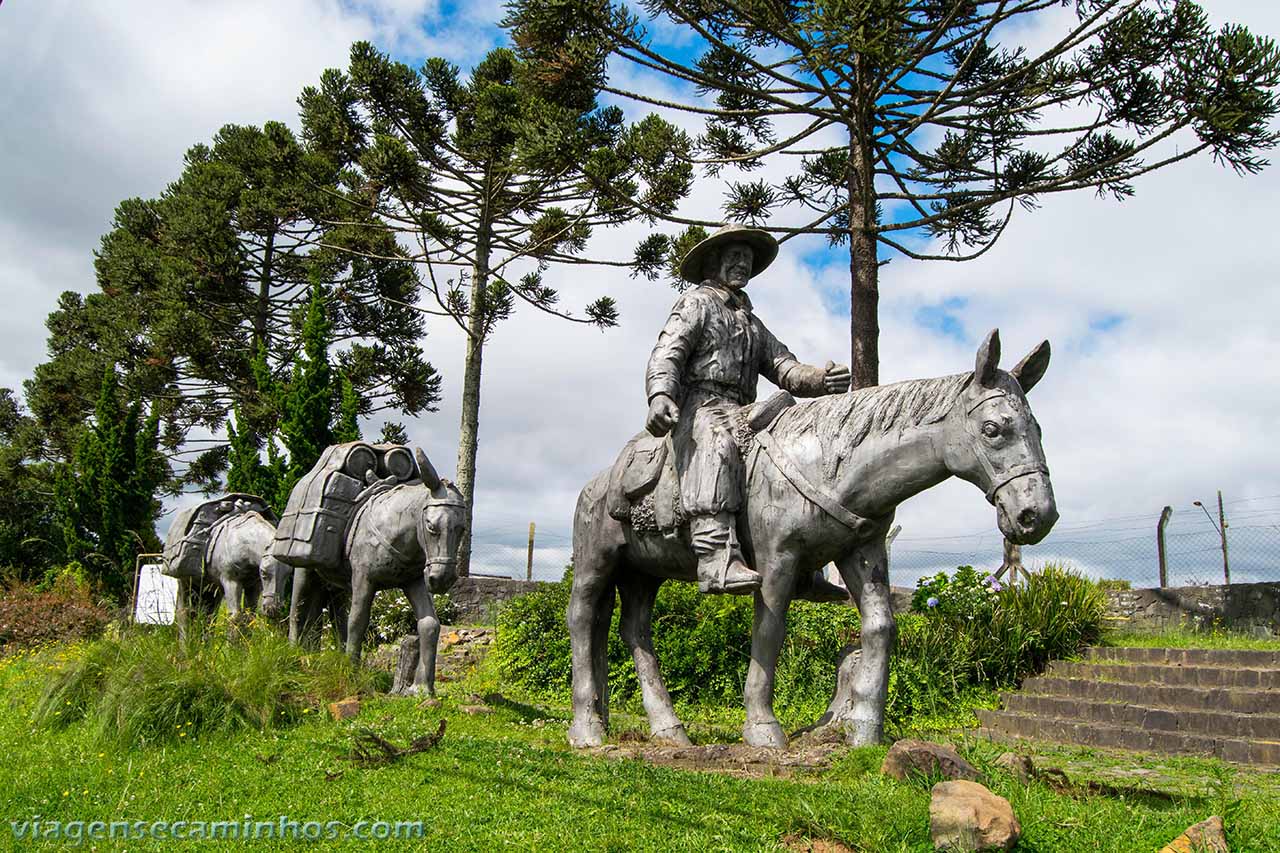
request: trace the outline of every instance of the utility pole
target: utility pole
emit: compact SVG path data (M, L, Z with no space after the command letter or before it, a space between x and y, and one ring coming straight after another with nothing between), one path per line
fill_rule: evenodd
M1165 538L1165 532L1173 511L1171 506L1164 506L1157 527L1157 539L1159 570L1159 585L1162 589L1168 586L1167 557Z
M1228 545L1226 531L1228 525L1225 518L1222 493L1219 489L1217 493L1219 514L1219 529L1221 540L1221 546L1223 558L1224 576L1225 585L1230 585L1230 578L1228 554Z
M1199 501L1193 501L1193 505L1200 507L1215 529L1219 533L1223 558L1224 580L1225 584L1230 585L1230 580L1227 537L1226 532L1227 524L1225 517L1221 490L1217 492L1219 514L1216 522L1205 506Z

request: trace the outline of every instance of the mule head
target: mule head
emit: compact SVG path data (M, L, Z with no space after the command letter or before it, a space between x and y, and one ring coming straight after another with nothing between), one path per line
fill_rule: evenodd
M293 571L293 567L277 559L268 551L259 562L259 571L262 587L261 597L259 606L262 613L269 618L278 618L286 613L290 604L290 589Z
M466 502L460 490L451 482L441 479L424 453L418 448L415 453L427 492L417 517L417 536L426 558L426 580L432 593L444 593L452 587L457 578L457 554L466 526Z
M1059 517L1041 441L1041 431L1025 396L1044 374L1050 358L1050 344L1045 340L1009 372L999 369L1000 347L998 330L993 330L978 349L973 378L949 416L953 420L944 453L949 472L978 486L996 508L998 527L1008 540L1018 545L1038 543L1047 535Z

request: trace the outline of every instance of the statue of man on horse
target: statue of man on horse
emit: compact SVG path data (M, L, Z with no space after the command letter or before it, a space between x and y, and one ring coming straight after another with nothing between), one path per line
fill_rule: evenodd
M736 517L743 504L744 475L742 458L736 442L734 416L741 407L755 402L757 380L760 375L799 398L847 392L850 386L849 367L828 362L825 367L802 364L755 314L745 289L750 279L764 271L778 255L778 243L767 231L730 224L696 245L681 262L680 275L694 286L678 299L650 357L646 371L647 431L656 436L671 435L683 506L688 515L692 547L697 556L700 591L714 593L752 593L760 587L761 576L745 563L736 532Z

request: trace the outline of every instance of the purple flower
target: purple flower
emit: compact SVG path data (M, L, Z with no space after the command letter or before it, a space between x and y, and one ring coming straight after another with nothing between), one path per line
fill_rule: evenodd
M926 605L927 607L932 608L936 607L939 603L938 598L934 597L927 598Z
M993 585L998 585L998 582L994 575L988 575L983 582L990 586Z

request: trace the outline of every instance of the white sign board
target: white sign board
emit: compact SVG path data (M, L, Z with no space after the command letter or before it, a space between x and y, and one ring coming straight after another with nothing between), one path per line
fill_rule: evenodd
M137 596L134 614L134 622L144 624L173 624L178 590L177 579L163 575L159 564L143 564L140 569Z

